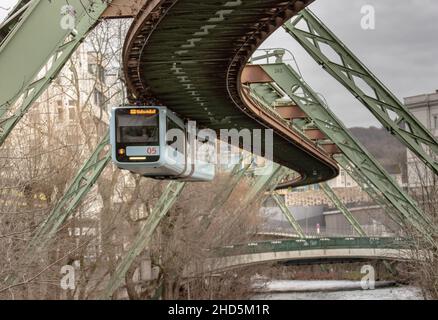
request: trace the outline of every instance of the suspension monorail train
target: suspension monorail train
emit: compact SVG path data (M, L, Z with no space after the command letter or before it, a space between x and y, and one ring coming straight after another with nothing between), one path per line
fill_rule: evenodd
M197 153L197 149L188 137L188 131L185 123L168 108L160 106L123 106L112 108L110 124L110 140L112 148L112 161L120 168L149 178L189 181L211 181L215 175L215 165L201 159Z

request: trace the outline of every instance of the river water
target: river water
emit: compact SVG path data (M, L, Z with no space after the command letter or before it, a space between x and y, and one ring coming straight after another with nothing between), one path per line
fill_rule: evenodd
M360 282L348 281L269 281L263 288L263 292L257 294L252 298L263 300L423 300L420 289L410 286L394 286L383 288L377 288L373 290L361 290Z

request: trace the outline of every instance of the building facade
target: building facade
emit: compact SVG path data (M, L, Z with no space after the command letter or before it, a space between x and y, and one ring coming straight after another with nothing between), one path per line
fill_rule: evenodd
M429 130L436 136L438 136L438 89L435 93L425 94L404 98L405 104L416 118ZM436 184L436 177L409 149L407 152L407 164L408 186L410 188L417 188L427 186L431 186Z

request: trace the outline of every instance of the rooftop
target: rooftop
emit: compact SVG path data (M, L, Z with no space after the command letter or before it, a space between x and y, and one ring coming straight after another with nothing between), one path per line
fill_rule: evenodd
M404 103L409 107L414 107L418 105L423 105L426 103L430 103L437 104L438 106L438 88L434 93L424 94L404 98Z

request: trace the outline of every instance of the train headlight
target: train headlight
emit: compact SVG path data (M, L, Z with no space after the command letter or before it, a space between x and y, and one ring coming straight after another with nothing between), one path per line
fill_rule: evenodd
M124 155L126 153L125 149L122 148L118 150L118 154L120 155Z

